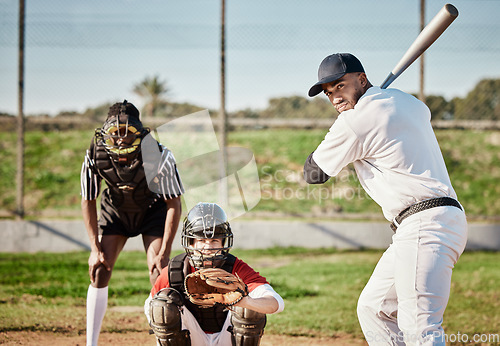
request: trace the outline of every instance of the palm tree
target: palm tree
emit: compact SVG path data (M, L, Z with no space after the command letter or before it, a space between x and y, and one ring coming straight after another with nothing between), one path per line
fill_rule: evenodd
M165 101L162 97L170 92L170 89L167 85L167 81L161 81L157 75L151 77L147 77L143 80L134 86L133 92L146 99L145 109L148 116L154 116L159 105Z

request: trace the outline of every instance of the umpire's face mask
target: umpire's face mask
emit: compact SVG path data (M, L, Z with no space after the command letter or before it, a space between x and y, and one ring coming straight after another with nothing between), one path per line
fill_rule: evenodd
M140 145L143 135L144 129L138 120L125 116L121 116L122 120L120 117L114 117L106 121L102 129L102 135L106 150L114 160L123 164L131 164L135 159L137 157L140 150Z

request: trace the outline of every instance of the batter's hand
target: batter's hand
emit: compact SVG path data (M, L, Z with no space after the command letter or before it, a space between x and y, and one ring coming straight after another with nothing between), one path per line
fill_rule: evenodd
M106 270L111 271L111 266L110 266L105 258L104 253L101 251L91 251L91 253L88 261L89 267L89 274L91 282L92 283L94 283L96 279L96 272L98 267L102 265Z

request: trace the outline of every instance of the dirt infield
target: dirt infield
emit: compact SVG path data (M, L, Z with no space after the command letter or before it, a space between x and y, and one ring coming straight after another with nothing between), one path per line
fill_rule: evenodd
M108 346L119 345L129 345L133 346L144 345L156 345L154 335L149 335L141 307L131 306L109 307L103 323L103 328L99 340L99 344ZM46 330L38 330L6 331L0 332L0 345L22 345L55 346L63 345L74 346L85 346L86 342L83 314L83 308L77 307L79 317L70 323L65 324L61 323L50 326L45 326ZM349 335L342 335L334 337L314 337L279 335L265 333L261 342L262 346L288 345L293 346L305 345L312 346L335 345L343 346L352 345L367 345L364 340L356 339Z
M34 345L45 346L68 345L85 345L85 335L63 335L59 333L43 332L28 332L24 331L18 332L9 332L0 333L0 344L11 345ZM365 341L353 339L350 336L334 338L319 338L297 337L277 335L270 335L264 334L261 344L263 346L288 345L292 346L307 345L311 346L334 345L344 346L351 345L366 345ZM101 333L99 341L101 345L148 345L155 346L155 337L145 332L109 333Z

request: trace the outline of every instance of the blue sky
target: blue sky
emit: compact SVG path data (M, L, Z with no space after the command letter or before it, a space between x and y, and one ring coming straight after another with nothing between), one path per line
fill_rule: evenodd
M219 108L219 36L220 0L184 0L180 1L150 0L107 1L27 0L25 114L54 113L64 110L82 110L108 102L116 102L125 98L141 107L142 100L132 92L133 86L147 76L158 75L171 87L170 101L187 102L214 109ZM351 52L360 58L373 85L381 83L418 34L419 16L419 0L354 0L350 1L322 0L308 1L286 0L227 0L227 57L226 104L229 111L246 108L265 108L269 98L296 95L306 96L309 88L316 80L317 67L325 56L337 52ZM500 78L500 0L457 0L452 2L459 10L460 16L426 53L426 92L451 98L456 96L463 97L482 78ZM17 0L0 0L0 112L17 113ZM408 92L418 92L418 64L414 63L392 86ZM446 2L427 0L426 21L430 20Z

